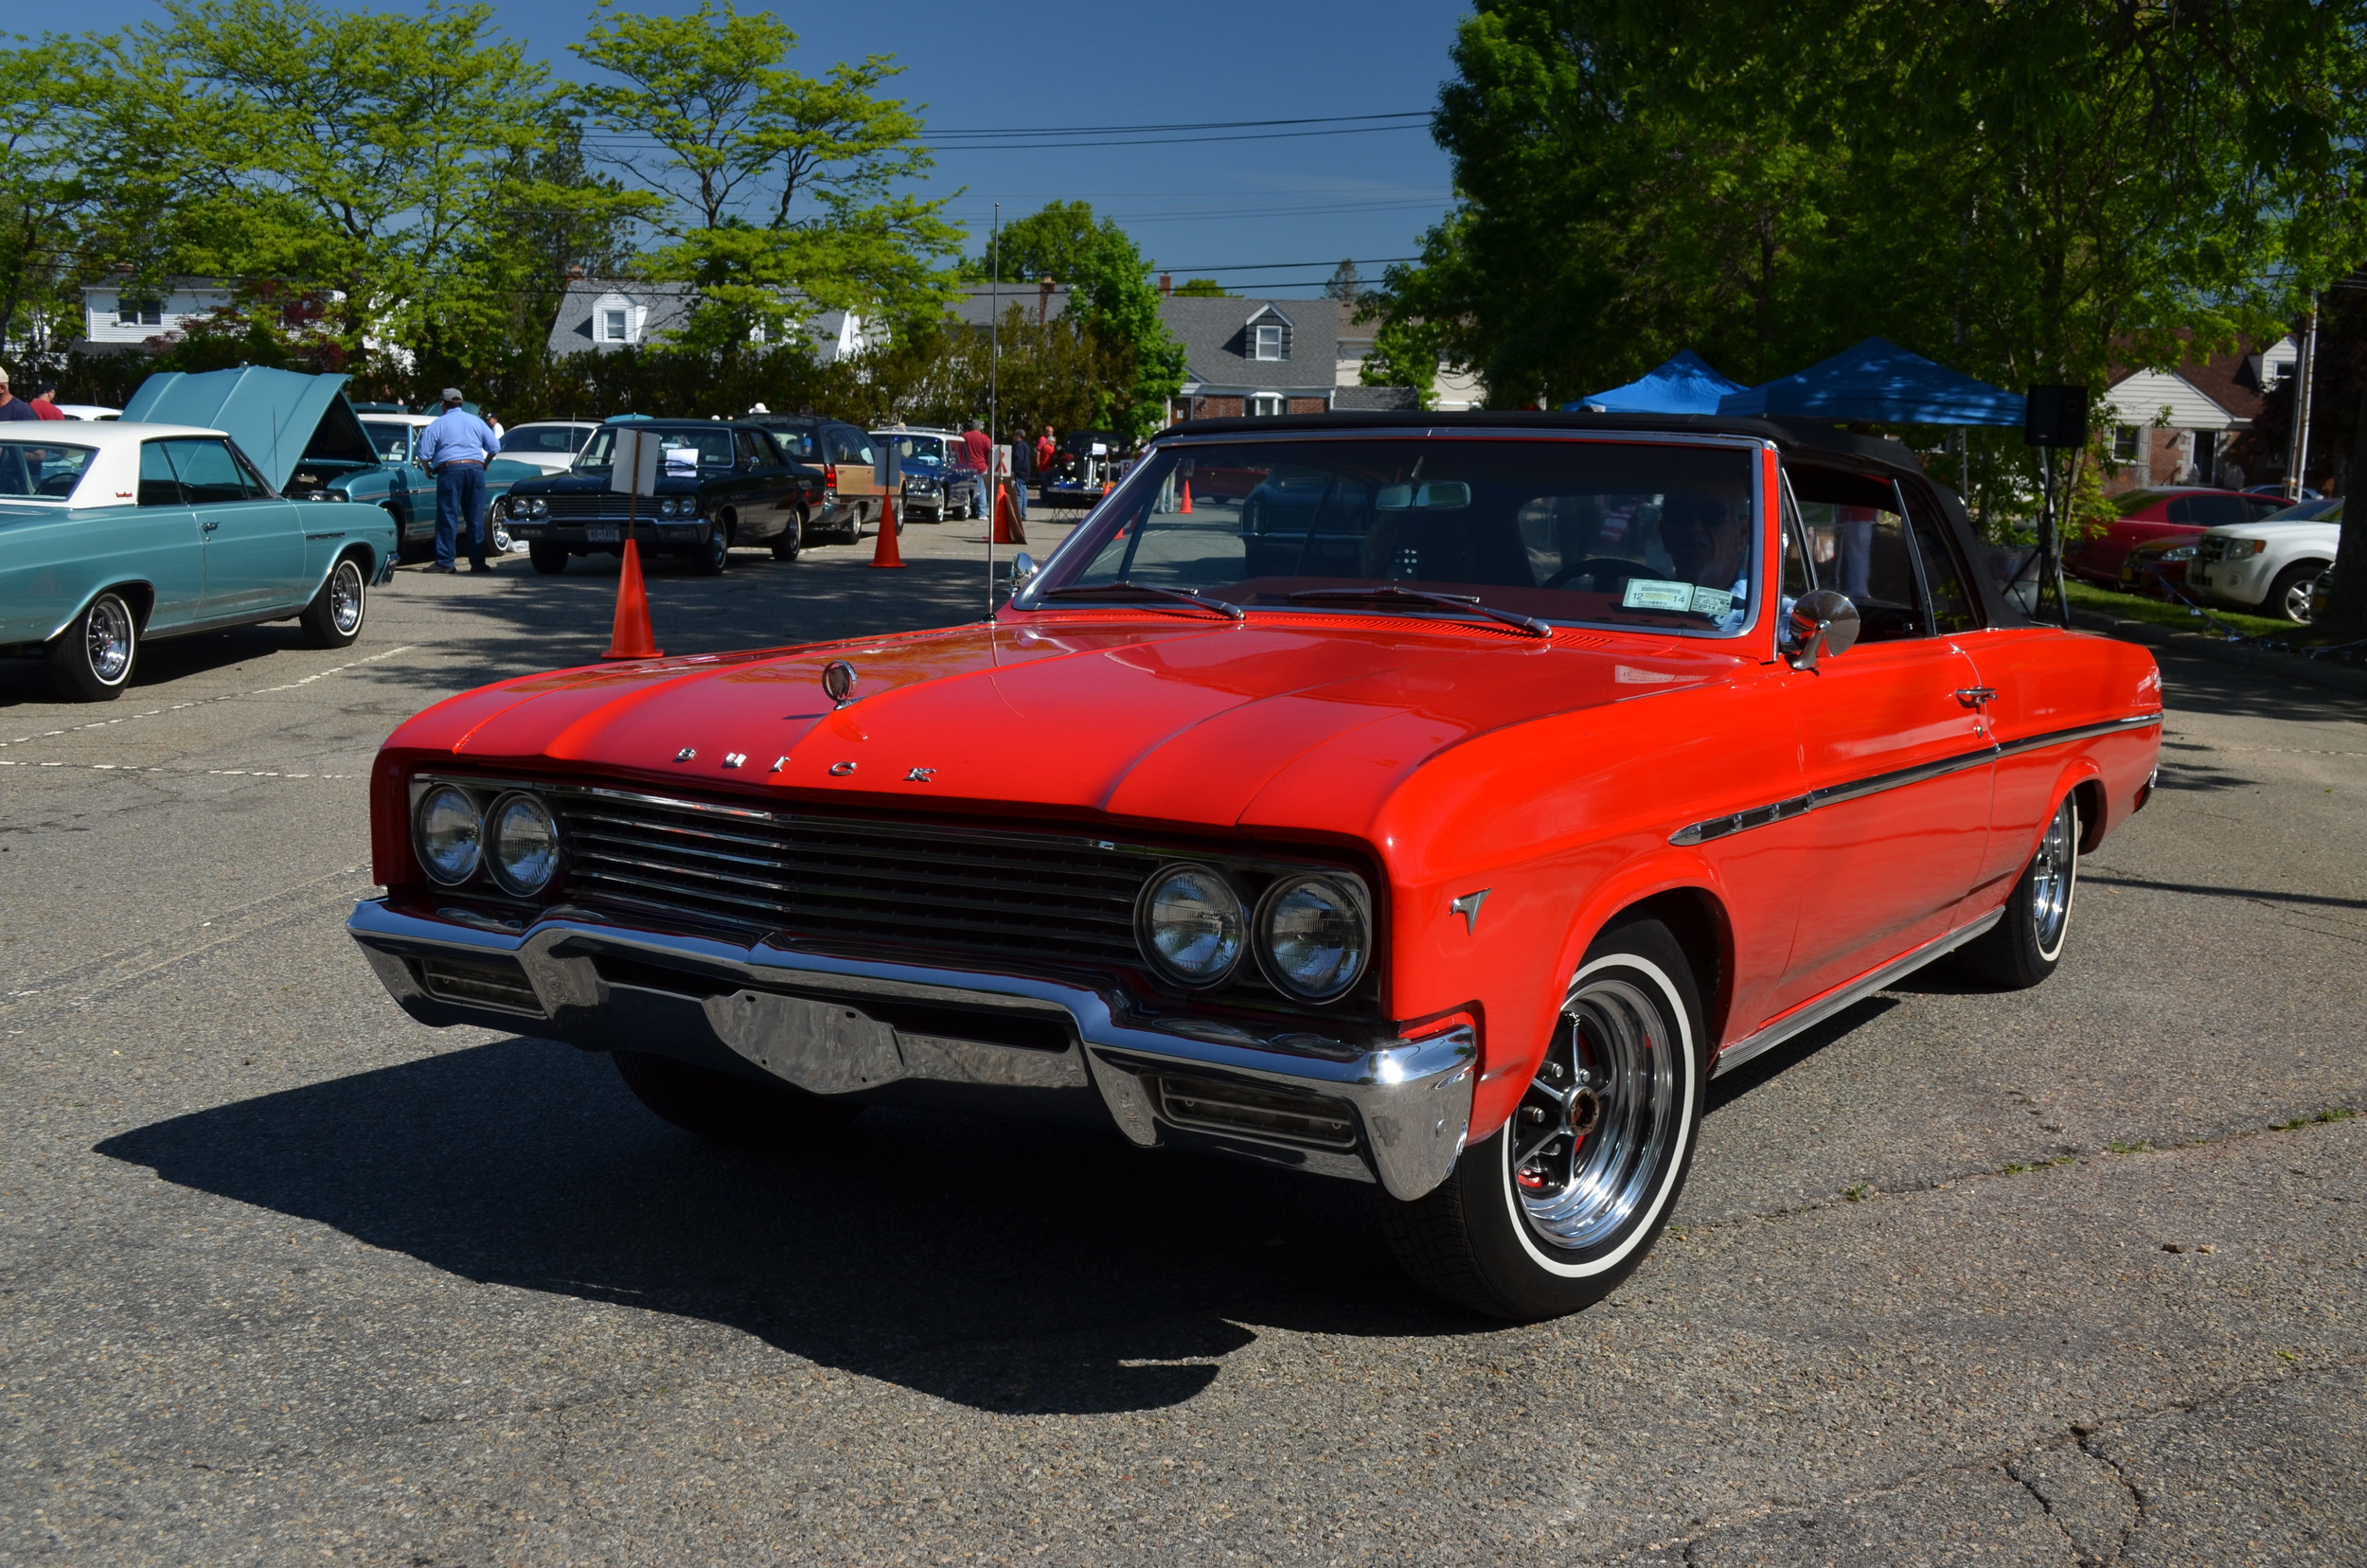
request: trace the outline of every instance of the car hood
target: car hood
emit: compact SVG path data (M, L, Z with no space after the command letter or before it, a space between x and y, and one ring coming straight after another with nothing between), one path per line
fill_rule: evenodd
M2206 536L2243 539L2277 540L2301 534L2319 533L2331 537L2340 535L2340 521L2322 518L2283 522L2262 522L2215 526L2205 531Z
M611 493L609 476L607 472L584 473L570 469L554 473L534 473L519 476L512 492L576 495ZM711 474L702 478L677 474L660 473L654 493L663 494L685 493L699 489L702 484L733 477L725 473Z
M133 394L122 417L125 422L175 423L227 432L276 489L283 489L305 456L375 462L375 455L344 396L345 375L310 375L252 365L232 369L199 373L167 372L150 376Z
M512 681L457 696L412 720L388 741L389 749L454 754L490 765L577 767L664 785L756 792L810 804L1141 821L1225 829L1363 831L1399 783L1426 759L1472 737L1523 722L1727 679L1750 663L1677 640L1562 633L1552 647L1512 633L1396 626L1369 618L1255 615L1241 624L1183 620L1154 628L1107 615L967 628L850 643L577 669ZM836 659L856 668L855 701L836 708L823 692L823 668Z

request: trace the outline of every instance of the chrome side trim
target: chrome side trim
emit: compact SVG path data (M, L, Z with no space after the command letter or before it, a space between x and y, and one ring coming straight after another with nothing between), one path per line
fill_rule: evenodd
M396 1001L428 1024L472 1022L465 1008L422 991L412 961L432 955L515 958L549 1014L554 1037L599 1042L618 996L657 994L603 977L598 959L629 960L704 977L722 989L697 1004L716 1041L756 1067L814 1093L851 1093L905 1078L1045 1088L1094 1085L1119 1129L1138 1144L1165 1141L1147 1075L1172 1070L1350 1102L1362 1131L1361 1161L1398 1199L1417 1199L1446 1179L1468 1138L1478 1056L1476 1033L1467 1025L1422 1038L1341 1038L1307 1030L1259 1035L1218 1021L1137 1011L1123 993L1038 976L861 959L625 925L560 905L515 934L394 909L383 898L358 902L347 928ZM890 1019L897 1002L940 1003L967 1009L1060 1016L1074 1026L1076 1042L1067 1052L1029 1050L917 1031L871 1016L867 997ZM1275 1140L1313 1169L1323 1166L1304 1145ZM1260 1141L1237 1130L1227 1138Z
M1987 915L1915 949L1890 963L1815 1000L1720 1051L1712 1074L1716 1078L1833 1016L1992 929L2003 916L2002 906Z
M2162 714L2149 714L2077 726L2004 742L1993 742L1958 756L1877 775L1843 784L1824 787L1787 800L1686 825L1670 835L1671 846L1688 846L1793 817L1816 809L1920 783L2012 756L2080 739L2162 723Z

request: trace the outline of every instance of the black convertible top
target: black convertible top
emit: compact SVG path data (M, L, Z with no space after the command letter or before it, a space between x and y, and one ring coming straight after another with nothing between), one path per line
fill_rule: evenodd
M1728 435L1771 441L1789 459L1874 472L1931 495L1946 518L1990 626L2028 625L2030 617L2005 597L1993 564L1993 552L1977 537L1959 496L1929 476L1913 452L1896 441L1842 431L1827 423L1789 419L1525 410L1436 412L1360 410L1275 417L1245 417L1187 420L1166 428L1154 440L1177 437L1254 436L1382 431L1416 436L1477 432L1575 432Z

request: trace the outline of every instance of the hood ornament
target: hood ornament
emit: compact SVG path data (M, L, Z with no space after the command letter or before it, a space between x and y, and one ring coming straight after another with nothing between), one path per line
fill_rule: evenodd
M837 660L825 665L821 673L822 686L826 694L837 707L842 708L856 701L854 692L858 677L854 667L846 661Z

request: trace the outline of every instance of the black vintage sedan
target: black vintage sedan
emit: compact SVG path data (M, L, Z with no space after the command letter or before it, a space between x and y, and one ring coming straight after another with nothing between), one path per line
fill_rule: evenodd
M721 574L735 546L769 546L776 560L794 561L806 543L808 523L823 506L826 477L820 469L791 460L769 432L755 424L728 421L634 419L633 427L659 434L665 456L654 494L635 498L611 489L612 456L621 420L605 424L588 439L571 468L558 474L517 482L504 501L509 532L527 545L534 567L542 573L561 573L573 554L621 553L629 526L644 554L686 557L703 576Z

